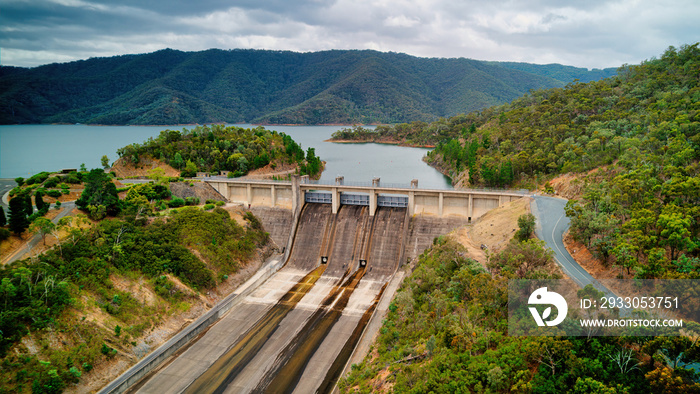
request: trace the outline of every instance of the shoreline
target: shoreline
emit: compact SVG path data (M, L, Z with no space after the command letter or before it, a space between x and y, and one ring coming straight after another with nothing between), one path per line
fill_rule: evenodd
M137 127L176 127L187 126L191 127L217 125L227 125L234 126L246 124L253 126L262 126L266 127L283 126L301 127L306 126L336 126L340 127L365 126L374 126L385 125L382 123L354 124L344 123L323 123L319 124L287 123L280 124L268 123L240 123L218 122L203 123L167 124L110 124L88 123L71 123L59 122L57 123L26 123L4 124L0 126L31 126L44 125L87 126L114 127L132 126Z
M403 142L395 141L387 141L365 140L336 140L332 139L327 139L322 142L338 143L345 144L355 144L372 143L390 145L395 145L405 147L424 148L428 148L430 149L435 148L435 145L423 144L411 144Z

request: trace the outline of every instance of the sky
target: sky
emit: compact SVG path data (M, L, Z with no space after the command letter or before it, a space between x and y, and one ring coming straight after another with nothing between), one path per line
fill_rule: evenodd
M480 60L513 61L542 64L555 63L591 68L618 67L623 64L636 64L660 55L670 46L678 47L700 41L700 1L693 0L227 0L3 0L0 6L0 65L28 67L97 57L154 52L166 48L188 51L197 51L213 48L225 49L246 48L308 52L335 49L371 49L387 52L398 52L421 57L468 58Z

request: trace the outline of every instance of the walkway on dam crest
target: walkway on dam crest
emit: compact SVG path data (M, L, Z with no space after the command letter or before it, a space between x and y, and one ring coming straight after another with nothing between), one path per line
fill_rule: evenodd
M333 213L337 213L340 205L364 205L369 207L369 215L373 216L379 206L406 207L409 215L424 214L435 215L439 217L452 216L464 217L470 221L475 220L490 210L509 202L530 195L529 191L475 189L471 190L447 190L421 189L417 187L417 181L406 187L395 185L384 186L377 180L369 185L346 184L340 179L332 184L317 183L294 177L291 182L236 179L212 177L203 179L229 201L250 206L278 207L292 209L306 202L331 203Z

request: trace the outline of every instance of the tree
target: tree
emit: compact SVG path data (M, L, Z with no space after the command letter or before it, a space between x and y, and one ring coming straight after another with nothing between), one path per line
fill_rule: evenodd
M35 192L35 203L37 210L43 214L48 211L49 207L49 203L48 205L44 200L43 202L43 194L41 190L40 189Z
M1 205L0 207L0 227L3 227L7 224L7 220L5 214L4 209Z
M107 155L103 155L101 158L101 163L104 169L108 169L110 167L109 164L109 160Z
M185 169L181 171L181 176L184 177L195 177L197 174L198 169L196 165L193 161L189 160L187 160L187 162L185 166Z
M523 241L527 240L535 229L535 216L530 213L521 215L518 219L518 223L519 229L516 233L516 237L519 241Z
M103 206L107 214L114 215L119 212L119 199L116 187L107 174L101 169L92 169L85 177L85 188L76 203L77 207L83 210L90 211L88 207L92 206L99 210L99 206Z
M21 237L21 235L29 226L29 221L27 216L26 199L26 192L12 198L9 203L9 227L12 232ZM31 201L29 205L31 206Z
M43 217L38 217L40 218L35 219L33 223L29 227L30 232L37 232L41 235L43 244L46 245L45 241L46 235L50 234L55 230L56 226L52 221L48 219Z
M184 163L184 161L180 153L181 152L176 152L173 158L170 162L171 165L177 169L180 169Z
M673 212L675 206L671 205L664 209L666 211L659 215L657 225L661 230L662 243L670 247L671 256L671 260L675 260L677 251L687 250L692 251L696 246L692 239L690 230L691 224L691 219L678 212Z

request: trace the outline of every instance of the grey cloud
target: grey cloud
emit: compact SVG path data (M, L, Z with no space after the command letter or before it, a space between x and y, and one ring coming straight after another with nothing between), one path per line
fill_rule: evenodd
M592 0L584 1L538 0L521 1L511 0L468 0L464 1L438 0L430 2L399 0L307 0L299 1L277 0L148 0L89 0L61 1L35 0L29 1L5 0L0 15L0 44L3 64L31 66L61 60L147 51L168 47L185 50L200 50L210 48L248 47L305 51L332 49L376 49L429 57L467 57L486 60L511 60L541 63L554 61L578 66L604 67L637 62L659 54L669 45L678 45L700 41L696 21L700 15L700 4L692 0L675 0L672 5L660 4L652 0Z

